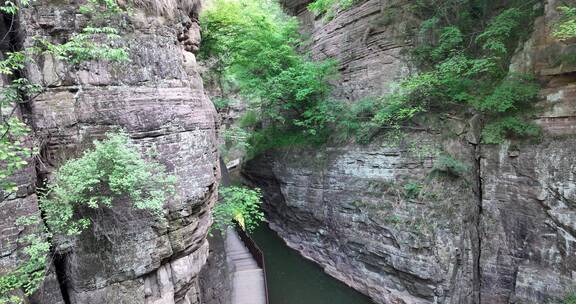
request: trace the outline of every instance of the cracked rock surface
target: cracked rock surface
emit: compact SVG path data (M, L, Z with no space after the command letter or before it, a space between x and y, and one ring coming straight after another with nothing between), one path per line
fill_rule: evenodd
M408 131L401 141L382 138L369 145L331 146L316 150L273 151L248 163L243 173L246 180L265 189L265 208L273 229L292 247L319 264L330 274L371 297L378 303L542 303L558 301L573 288L576 281L576 128L575 66L558 63L557 58L574 51L574 43L554 40L549 33L559 16L556 9L560 1L544 1L545 14L536 20L534 33L512 60L511 70L536 74L542 85L539 104L543 110L535 120L545 132L540 142L508 143L500 145L483 145L479 143L479 117L463 120L447 117L427 131ZM312 37L308 47L316 58L334 57L340 60L341 79L336 83L335 96L353 101L365 96L382 94L411 67L400 54L405 45L395 30L402 27L408 16L390 24L377 22L380 7L393 8L402 1L365 1L327 21L316 19L306 8L307 0L285 0L284 5L304 22L303 31ZM467 166L467 172L457 178L429 178L441 161L439 151L444 151Z
M79 304L127 303L140 304L186 304L199 303L198 275L208 256L207 230L211 223L210 210L216 199L219 180L219 169L216 134L218 119L214 107L205 94L193 52L199 43L196 5L189 11L177 11L168 16L159 16L136 8L123 29L118 44L128 48L130 61L124 63L86 62L75 68L46 55L41 55L27 66L27 78L49 88L28 107L24 116L33 127L41 147L41 158L16 177L20 186L17 198L2 203L2 212L10 215L0 217L2 227L12 227L16 216L39 213L34 190L38 181L51 175L63 161L77 156L96 139L102 138L106 132L123 129L146 156L164 164L169 172L177 177L177 195L165 204L167 221L159 222L148 213L134 210L128 201L120 201L114 209L78 210L94 222L74 243L73 247L59 246L55 258L54 267L40 291L30 299L33 303L46 304L66 303ZM31 7L24 10L17 21L23 46L32 45L37 37L57 41L80 29L85 22L76 5L67 2L35 1ZM13 246L3 247L0 263L4 269L11 267L16 249L17 230L2 236Z

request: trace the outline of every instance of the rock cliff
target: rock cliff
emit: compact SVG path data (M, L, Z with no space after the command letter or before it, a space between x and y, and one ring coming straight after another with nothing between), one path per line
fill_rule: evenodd
M403 55L403 51L412 44L406 33L408 27L414 24L414 18L400 7L410 4L405 1L366 1L351 9L337 14L329 23L321 18L315 18L313 13L305 9L306 5L311 1L284 1L284 5L287 9L298 17L304 34L310 36L308 48L311 52L314 59L322 60L328 58L336 59L340 63L339 72L340 76L334 87L334 96L340 99L353 101L363 97L385 94L391 91L389 87L409 74L411 65L409 59Z
M3 243L0 264L5 269L14 265L17 238L21 231L15 231L14 221L18 216L39 213L34 189L65 160L75 157L95 139L101 138L106 132L120 128L126 131L144 154L164 164L170 172L178 178L177 195L166 204L167 223L156 222L149 214L133 210L127 202L114 209L80 210L92 219L94 224L69 246L59 243L53 260L54 268L42 289L31 298L32 303L103 303L180 304L199 303L198 274L208 255L207 230L211 223L210 209L216 198L219 179L219 169L216 134L218 120L214 107L205 94L193 52L199 44L198 3L191 1L132 1L133 12L126 19L118 44L128 49L130 61L123 63L88 62L72 68L48 55L41 55L27 66L26 77L48 89L23 108L23 115L34 130L34 135L41 148L40 156L16 178L20 186L16 198L2 202L2 211ZM78 13L78 3L57 1L36 1L14 20L20 42L24 47L32 45L37 38L60 42L85 24L84 16Z
M574 66L560 62L559 58L574 51L574 44L553 40L550 34L552 25L558 18L557 1L549 0L545 1L545 14L537 19L532 36L516 54L510 69L535 73L543 86L540 104L543 109L537 120L545 132L541 143L509 142L502 145L483 145L478 142L479 117L463 120L447 115L432 124L429 131L407 131L402 138L382 138L367 146L350 145L312 150L275 151L252 161L244 167L246 180L265 189L266 209L271 225L289 245L323 266L328 273L370 296L378 303L544 303L561 299L573 286L576 279L575 249L576 226L575 140ZM336 95L353 101L361 97L386 93L392 82L408 72L411 67L401 50L408 45L397 31L409 17L381 21L383 8L393 8L397 2L370 0L358 4L328 22L315 18L306 8L307 1L285 1L285 6L303 22L303 31L311 35L310 50L316 58L333 57L339 59L342 77L336 84ZM458 174L445 172L445 154L452 155L464 170Z

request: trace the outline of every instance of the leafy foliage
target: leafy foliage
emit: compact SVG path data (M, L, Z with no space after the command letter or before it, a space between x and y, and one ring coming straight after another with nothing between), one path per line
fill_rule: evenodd
M106 60L112 62L123 62L129 60L127 51L124 47L119 48L110 46L111 41L120 37L116 28L108 27L86 27L79 33L74 34L66 43L60 44L54 44L45 40L40 41L42 45L46 48L46 51L54 55L57 59L65 61L74 65L91 60Z
M404 192L406 197L409 198L413 198L417 197L420 193L423 187L423 185L418 183L412 182L410 182L404 185Z
M345 142L352 138L356 138L358 142L366 143L371 136L372 126L371 120L378 108L382 107L381 103L383 99L379 98L364 98L350 105L347 110L342 110L335 127L333 138L336 142Z
M8 178L27 165L27 158L31 157L34 151L27 143L27 137L30 131L29 127L16 117L16 113L20 103L24 102L22 94L24 92L28 95L34 95L41 91L41 87L30 83L26 78L16 78L0 89L0 108L5 109L9 109L7 114L3 113L0 128L0 190L9 193L14 192L18 190L17 186L12 182ZM0 61L0 73L7 77L14 77L19 70L23 68L26 62L27 58L24 52L12 52L6 54L6 59Z
M563 301L563 304L576 304L576 292L572 292L567 295L566 296Z
M506 116L492 121L487 124L482 131L483 142L487 144L498 144L503 142L507 138L512 136L524 138L534 138L541 134L540 128L533 124L527 123L518 117L512 116Z
M19 0L21 1L6 0L3 5L0 5L0 12L6 14L11 15L15 15L19 11L21 7L26 7L30 4L30 0Z
M313 12L317 16L324 15L325 20L329 20L335 17L336 14L340 11L344 11L352 7L358 0L316 0L308 4L308 9Z
M231 102L231 100L226 98L222 98L214 97L212 99L214 105L217 110L221 110L226 108L230 106Z
M204 36L199 58L212 64L211 69L220 83L224 80L239 88L241 94L246 98L255 101L255 107L265 128L288 131L284 133L301 133L303 137L320 135L334 119L332 112L328 110L331 106L328 97L331 89L327 82L335 73L335 63L330 61L315 62L298 53L296 49L300 42L296 21L284 14L278 4L272 1L235 0L216 0L210 8L206 9L201 17ZM255 125L254 120L249 125Z
M76 211L81 205L92 208L112 207L115 198L129 198L135 209L148 210L157 216L162 217L162 208L168 197L174 194L175 177L166 174L162 165L144 160L135 146L130 143L128 136L122 133L112 134L107 135L106 140L94 142L94 149L86 152L80 158L68 161L58 169L53 182L49 184L46 195L40 199L40 206L45 215L45 222L53 233L69 235L77 235L88 226L89 220L85 218L75 219Z
M102 21L104 19L117 16L118 15L124 13L124 9L120 7L119 3L115 0L88 0L85 4L80 6L79 10L82 14L86 15L90 15L92 22L98 21Z
M253 127L258 123L259 119L258 115L255 111L249 110L243 114L239 120L239 126L242 128L248 128Z
M248 130L244 128L234 126L223 131L222 136L224 140L224 145L221 149L221 156L226 160L228 160L228 153L232 150L238 150L243 152L250 151L252 148L249 142L252 136L252 130Z
M561 40L564 40L576 37L576 7L564 5L565 6L559 6L558 9L562 15L562 19L557 23L553 32L553 36Z
M464 42L464 38L462 33L458 27L454 26L448 26L443 28L441 32L437 47L430 49L430 56L433 61L438 62L445 59L453 54L459 50L462 46Z
M252 132L246 143L249 147L247 155L248 158L252 158L262 152L278 148L292 148L313 147L317 147L325 144L327 139L330 134L328 129L314 136L307 135L297 130L287 130L269 127L257 130Z
M18 119L14 117L11 117L0 126L0 134L2 134L0 141L0 188L8 193L15 192L19 189L16 184L8 180L8 178L28 164L26 158L30 157L32 153L32 149L26 146L27 135L30 131L28 127Z
M79 6L79 12L89 17L88 24L79 33L75 33L64 43L54 44L46 40L38 40L41 47L58 59L73 65L92 60L104 60L112 62L123 62L129 60L127 51L125 47L114 46L114 41L120 38L118 28L122 23L122 14L128 13L117 2L117 0L88 0L86 4ZM110 26L115 24L119 26Z
M493 18L486 29L479 35L475 38L475 42L480 44L483 50L487 51L490 54L497 56L502 56L507 54L510 47L510 42L514 42L515 33L519 30L524 16L524 12L518 8L509 8Z
M389 95L369 98L348 105L328 99L330 91L327 80L335 74L333 62L310 62L294 51L299 41L294 29L293 20L281 14L268 3L256 4L250 1L221 1L204 16L206 43L202 58L217 60L216 71L225 73L228 80L238 83L245 95L260 102L261 123L251 125L264 125L266 129L254 131L245 144L256 153L269 148L317 143L332 139L343 142L354 136L359 143L367 143L383 130L397 130L414 126L417 116L426 112L444 113L447 109L463 113L482 113L488 126L483 134L485 143L496 143L511 137L528 137L538 133L536 126L529 122L529 116L540 86L528 75L509 75L508 68L512 52L526 35L536 12L521 1L511 1L504 7L482 0L418 0L409 7L424 21L416 34L419 42L412 54L422 68L422 72L405 79ZM310 4L309 9L321 14L340 5L338 0L319 0Z
M499 83L491 93L479 102L476 106L477 109L486 113L503 113L513 111L517 111L530 106L530 102L534 100L537 96L540 88L531 78L519 76L521 77L510 77Z
M46 240L49 236L40 225L39 219L36 218L26 223L21 224L24 226L28 226L32 225L37 226L38 233L30 234L24 237L19 240L20 245L24 247L23 252L26 257L23 263L13 271L0 277L0 304L13 304L22 303L22 299L12 292L16 290L22 290L25 295L30 295L35 292L39 285L43 282L47 265L47 256L50 250L50 243Z
M251 189L244 187L232 186L228 187L220 188L221 201L217 203L213 210L214 228L220 231L225 231L226 227L231 226L236 222L244 229L250 232L260 224L264 219L264 215L260 208L262 198L261 189Z
M460 177L467 173L471 169L467 165L459 161L453 157L449 155L442 155L436 160L433 167L432 174L435 175L442 174L454 177Z

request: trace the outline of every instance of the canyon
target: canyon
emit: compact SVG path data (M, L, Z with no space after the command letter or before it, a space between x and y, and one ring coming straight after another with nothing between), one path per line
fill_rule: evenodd
M399 136L378 136L368 144L328 144L320 147L276 148L243 162L240 174L244 183L264 190L263 208L270 227L293 249L322 267L325 272L381 304L458 303L556 303L576 288L576 64L557 60L576 52L576 42L555 40L550 34L559 17L560 0L545 0L533 5L544 13L536 19L530 37L515 51L510 71L535 74L541 86L536 122L544 131L539 141L510 141L489 145L481 142L482 116L476 113L460 116L444 113L425 128L407 129ZM74 67L48 54L39 54L24 67L24 77L47 88L32 101L19 107L17 115L33 129L28 145L40 147L38 155L27 160L29 164L10 178L19 188L0 202L0 274L12 270L22 258L20 239L31 232L16 223L21 216L41 215L37 193L65 161L80 156L93 140L102 139L107 132L123 129L145 156L162 164L177 178L176 195L165 204L165 223L125 202L112 208L79 210L94 222L79 238L56 240L44 282L39 290L25 298L32 304L177 304L226 303L230 293L221 238L209 236L212 208L217 202L221 176L220 150L222 123L234 124L246 107L240 104L236 113L218 113L212 101L222 92L202 81L206 71L195 59L201 43L199 17L201 6L197 1L165 1L137 0L126 20L118 44L127 49L130 61L118 63L90 61ZM362 0L326 21L309 10L310 0L282 0L282 7L299 21L300 30L308 39L301 49L317 60L336 59L339 77L331 81L334 98L352 103L367 97L389 94L398 82L419 70L406 52L414 45L405 34L415 17L403 9L410 1L396 0ZM39 38L59 43L87 24L75 1L36 0L13 18L2 17L3 52L33 46ZM447 168L445 155L451 155L464 169L453 173ZM232 158L244 157L237 150Z

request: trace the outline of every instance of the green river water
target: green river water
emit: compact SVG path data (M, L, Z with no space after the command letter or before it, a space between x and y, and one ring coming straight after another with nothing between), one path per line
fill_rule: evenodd
M295 251L286 246L279 236L266 225L262 224L258 229L251 234L252 237L264 253L266 261L268 287L270 304L374 304L370 299L326 274L319 266L303 258Z

